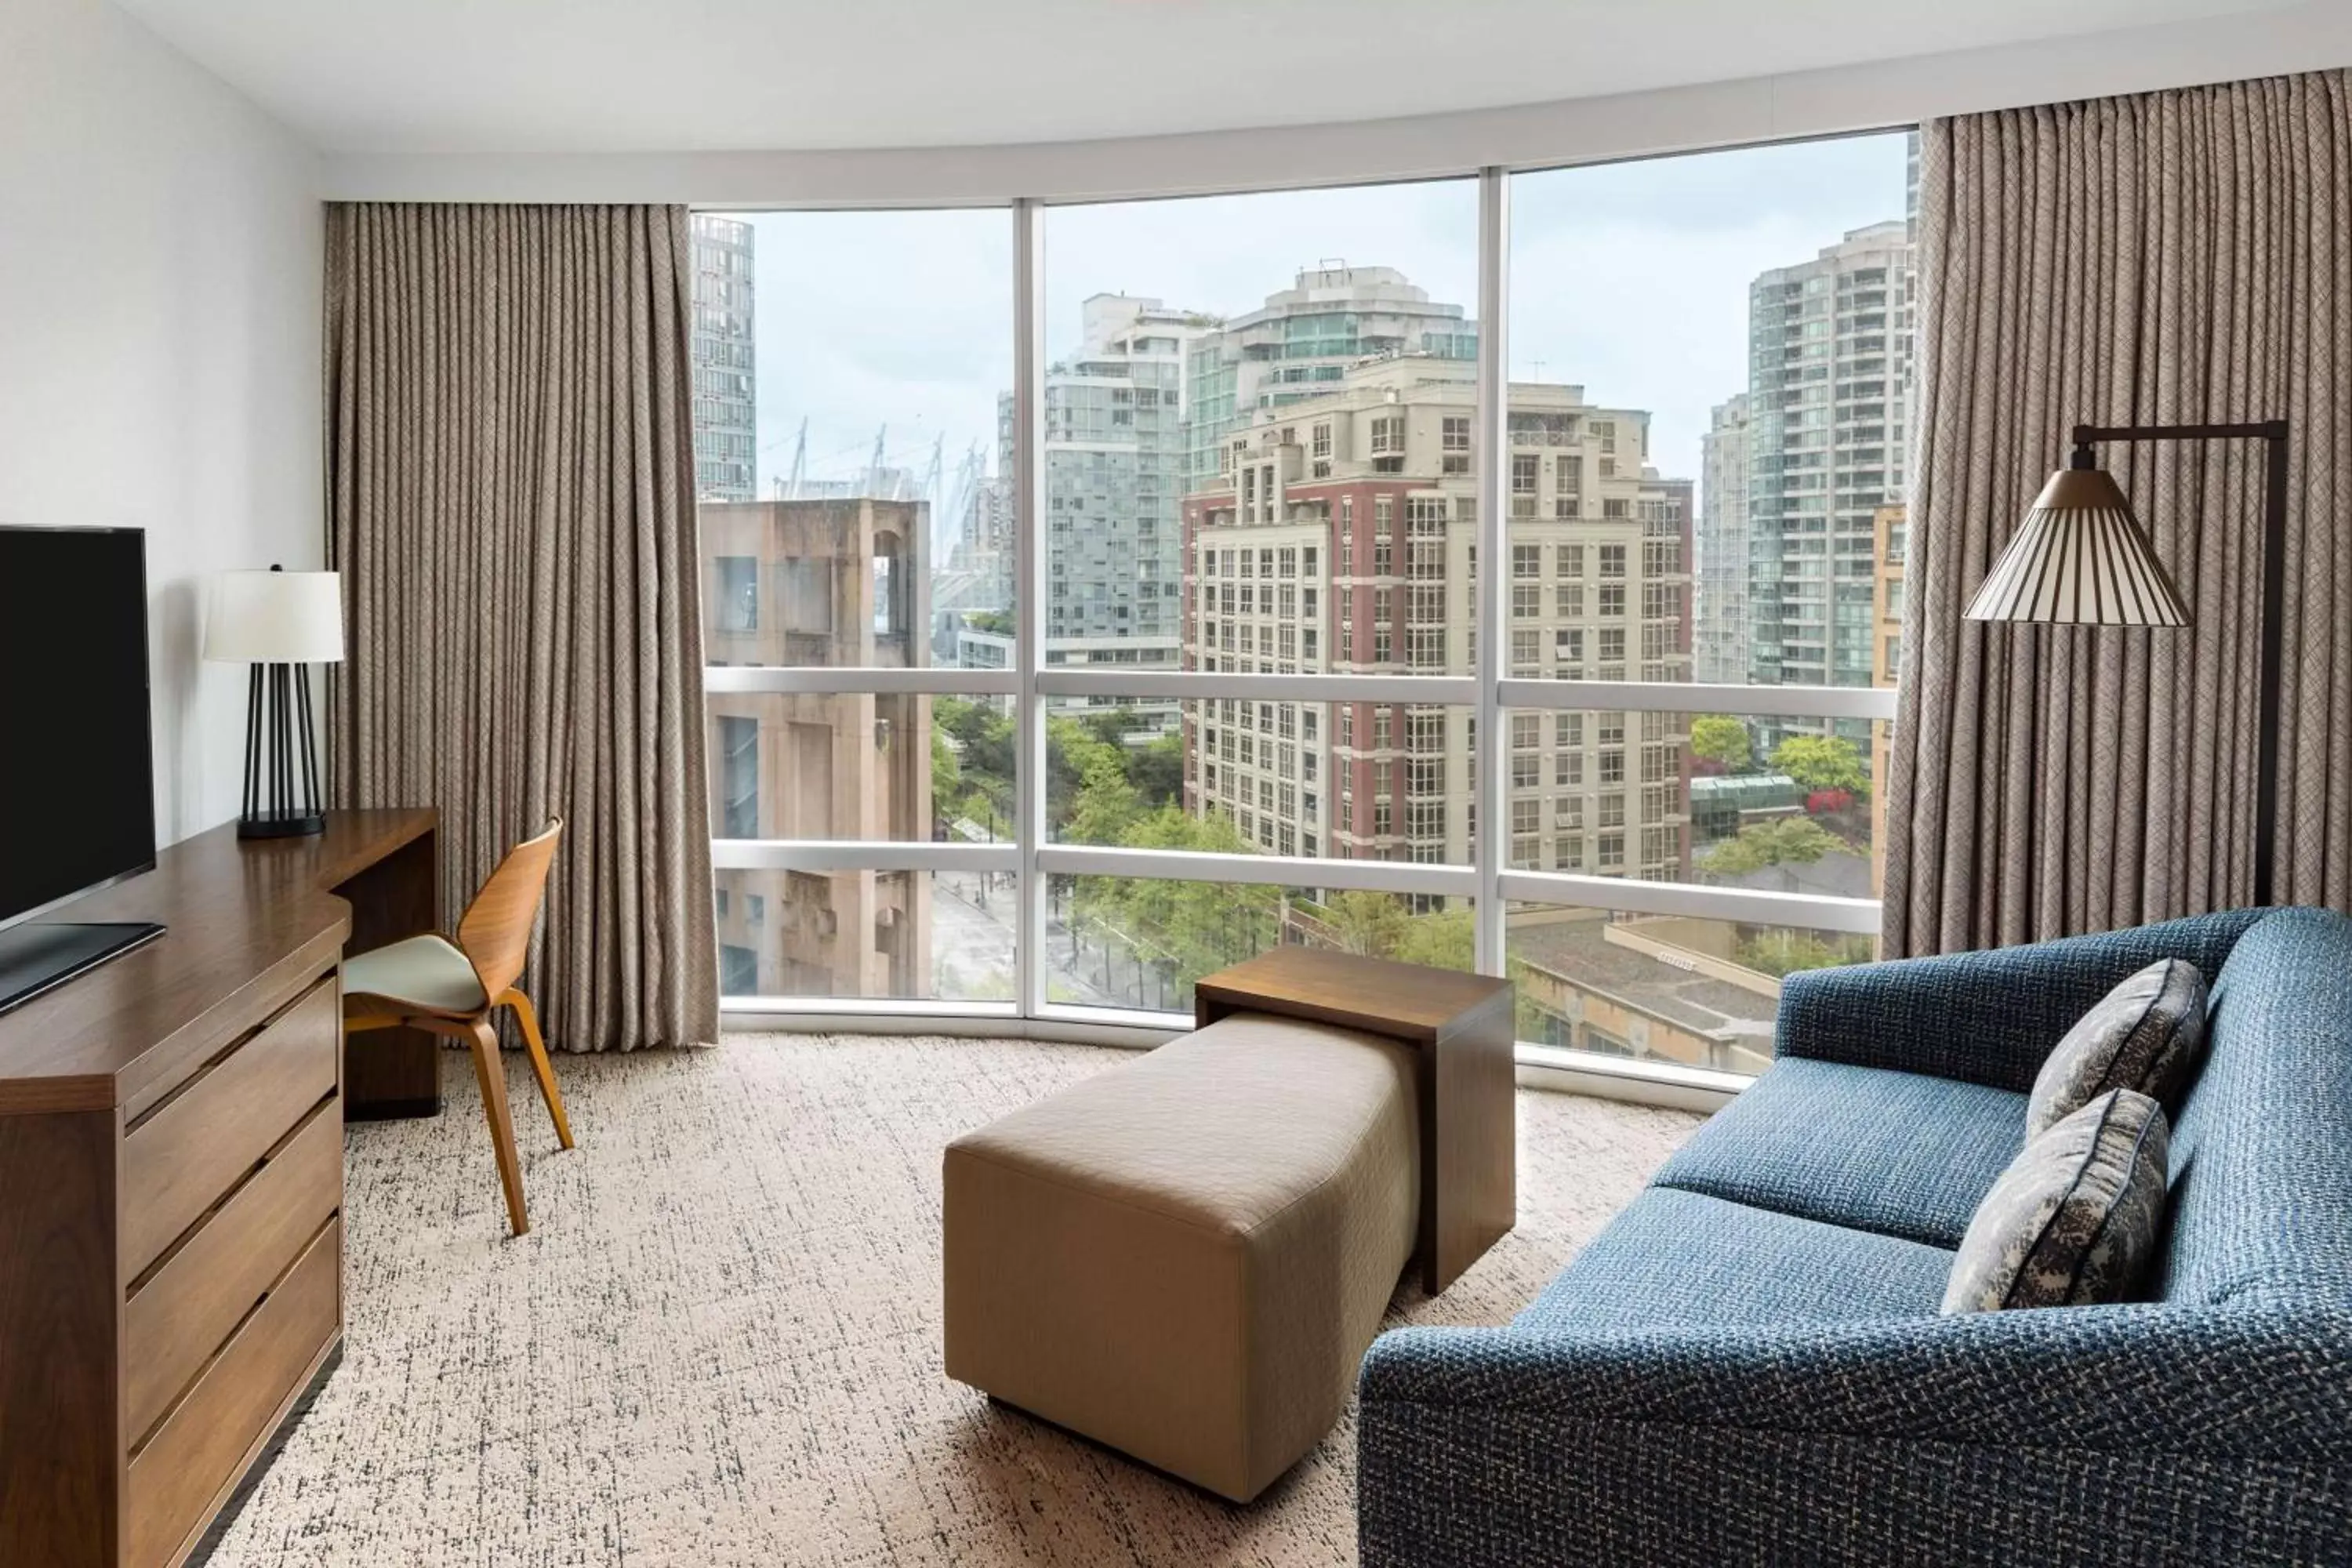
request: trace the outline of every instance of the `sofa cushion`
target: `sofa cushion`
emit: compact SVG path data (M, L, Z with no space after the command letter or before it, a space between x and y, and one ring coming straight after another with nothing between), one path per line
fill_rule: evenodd
M1987 1191L2023 1144L2024 1094L1919 1074L1816 1060L1786 1059L1777 1062L1696 1132L1657 1174L1657 1184L1818 1221L1864 1229L1948 1248L1956 1247Z
M2113 1303L2133 1298L2147 1274L2163 1217L2168 1126L2157 1100L2126 1089L2110 1089L2033 1139L1989 1193L1958 1252L1941 1309L1948 1313Z
M1685 1326L1766 1325L1778 1322L1933 1315L1951 1267L1951 1252L1900 1238L1798 1218L1689 1192L1653 1186L1611 1222L1517 1321L1517 1327L1567 1332Z
M2029 1097L2025 1135L2032 1140L2113 1088L2126 1088L2154 1098L2170 1114L2177 1113L2202 1051L2207 1005L2205 979L2192 964L2170 958L2158 961L2119 983L2063 1037L2042 1068Z

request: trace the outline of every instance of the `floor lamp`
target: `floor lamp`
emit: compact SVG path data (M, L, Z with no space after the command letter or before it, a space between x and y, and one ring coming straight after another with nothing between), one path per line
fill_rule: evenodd
M2287 512L2287 421L2249 423L2135 426L2075 426L2069 467L2053 475L1966 611L1967 620L1987 622L2166 626L2188 626L2189 614L2118 484L2099 464L2093 447L2102 442L2258 439L2266 444L2253 902L2261 907L2273 903Z

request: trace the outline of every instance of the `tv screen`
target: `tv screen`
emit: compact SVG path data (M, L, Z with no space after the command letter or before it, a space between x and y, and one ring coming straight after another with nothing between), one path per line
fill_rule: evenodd
M106 880L152 867L155 857L142 532L135 530L0 528L0 926Z

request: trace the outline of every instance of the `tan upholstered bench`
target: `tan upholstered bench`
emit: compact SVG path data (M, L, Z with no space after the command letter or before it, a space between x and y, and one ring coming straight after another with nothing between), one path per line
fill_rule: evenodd
M1235 1500L1250 1500L1314 1446L1344 1409L1360 1359L1416 1247L1422 1184L1416 1053L1410 1044L1321 1024L1243 1012L1089 1079L950 1144L944 1161L946 1371L952 1377Z

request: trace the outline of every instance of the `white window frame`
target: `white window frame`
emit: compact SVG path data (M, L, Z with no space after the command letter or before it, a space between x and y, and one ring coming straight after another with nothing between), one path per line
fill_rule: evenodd
M1879 901L1510 868L1508 834L1479 834L1473 865L1151 850L1047 842L1045 790L1046 699L1174 699L1468 707L1489 765L1475 768L1475 820L1509 823L1508 712L1520 710L1893 720L1893 689L1512 678L1502 637L1475 637L1474 673L1458 676L1112 670L1045 665L1044 612L1049 601L1043 432L1045 201L1013 201L1015 526L1021 563L1013 668L712 667L704 671L707 693L852 693L1012 697L1016 700L1015 840L998 844L714 839L713 868L1010 873L1018 878L1014 998L998 1002L766 996L725 998L721 1007L734 1026L943 1028L986 1034L1013 1019L1049 1026L1063 1037L1149 1044L1187 1026L1180 1015L1054 1003L1046 999L1047 876L1100 875L1351 889L1473 900L1477 972L1507 973L1506 906L1523 901L1875 935ZM1499 166L1478 170L1479 342L1472 442L1476 552L1487 562L1511 562L1510 467L1488 456L1506 453L1510 173ZM1673 1103L1736 1092L1742 1078L1520 1043L1522 1068L1573 1074L1580 1086ZM1512 574L1495 569L1475 577L1475 617L1507 627Z

